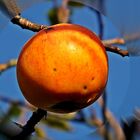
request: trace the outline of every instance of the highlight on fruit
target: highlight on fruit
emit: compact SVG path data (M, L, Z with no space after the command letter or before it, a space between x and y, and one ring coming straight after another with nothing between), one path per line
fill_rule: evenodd
M107 82L108 76L108 60L106 52L104 47L101 41L97 36L97 35L88 29L82 26L73 24L56 24L40 31L36 34L24 45L22 50L19 56L17 64L17 77L18 83L23 95L27 100L28 102L37 107L49 111L59 113L68 113L76 111L88 106L97 100L103 92Z

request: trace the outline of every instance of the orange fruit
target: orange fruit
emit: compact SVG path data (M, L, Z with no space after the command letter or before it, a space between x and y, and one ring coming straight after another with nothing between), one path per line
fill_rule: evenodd
M86 28L79 25L69 24L57 24L44 29L39 32L30 39L24 46L19 56L17 67L17 77L20 88L25 98L33 105L39 108L54 112L63 113L67 113L79 110L93 103L100 96L104 89L106 85L108 77L108 60L106 52L104 47L101 41L93 32Z

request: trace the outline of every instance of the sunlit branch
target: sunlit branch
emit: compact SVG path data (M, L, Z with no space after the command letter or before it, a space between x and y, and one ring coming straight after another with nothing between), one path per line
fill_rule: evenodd
M125 40L122 38L112 38L114 39L103 40L102 42L105 46L110 45L114 45L115 44L120 45L124 45L125 44Z
M17 62L17 59L12 59L8 61L8 62L4 64L0 64L0 74L6 70L12 67L16 66Z
M43 28L47 28L49 26L37 24L30 21L26 19L21 17L22 16L16 15L11 21L12 23L20 26L21 28L30 30L36 32L37 32L43 29Z
M114 39L104 40L102 42L104 45L106 49L106 51L112 52L118 54L122 56L122 57L129 56L129 54L128 50L124 50L119 48L120 47L114 46L114 44L117 45L124 45L125 44L125 40L122 38L112 38Z
M31 30L32 31L37 32L44 28L45 28L49 27L45 25L40 25L29 21L29 20L23 18L18 15L14 17L11 21L12 23L16 24L25 29ZM109 51L120 55L124 57L125 56L129 56L129 54L127 50L123 50L118 47L112 46L112 44L121 44L123 43L123 39L113 39L109 40L104 40L103 43L107 51Z

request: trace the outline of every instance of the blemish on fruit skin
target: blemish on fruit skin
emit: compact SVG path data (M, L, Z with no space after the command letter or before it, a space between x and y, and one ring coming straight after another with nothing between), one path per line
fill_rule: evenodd
M52 70L56 72L58 70L56 68L52 68L54 69Z
M94 79L94 77L92 77L91 80L92 82Z
M83 88L85 90L87 90L87 85L84 85Z

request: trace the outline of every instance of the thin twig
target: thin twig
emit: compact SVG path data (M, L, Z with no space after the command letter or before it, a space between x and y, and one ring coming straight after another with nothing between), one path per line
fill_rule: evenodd
M104 25L101 13L98 11L96 11L97 19L98 19L99 29L99 37L102 41L103 40L104 30ZM103 105L101 109L102 109L102 116L103 120L102 118L103 122L103 123L107 122L107 119L106 114L105 116L107 106L106 105L107 98L106 97L106 93L104 93L103 98ZM105 126L104 140L109 140L109 129L108 122ZM103 0L100 1L100 6L103 11L104 9L104 7Z
M43 28L47 28L49 26L45 25L42 25L34 23L26 19L21 17L20 15L16 15L11 21L12 23L20 26L21 28L30 30L36 32L37 32L43 29Z
M18 106L27 108L28 109L33 110L36 108L31 105L22 101L14 100L11 99L7 97L1 96L0 97L0 101L10 104L18 105Z
M104 28L102 17L100 12L96 11L96 13L99 25L99 37L102 41L103 38Z
M12 59L8 61L8 62L4 64L0 64L0 74L6 70L12 67L16 66L17 62L17 59Z
M122 57L129 56L129 54L128 50L123 50L118 47L110 45L104 45L104 46L106 50L107 51L115 53L121 55Z
M107 106L107 94L105 91L102 97L103 101L102 112L103 122L105 125L105 140L109 140L109 125L106 114Z
M44 25L37 24L30 21L21 17L21 16L18 15L14 17L11 21L12 23L18 25L24 29L27 29L32 31L37 32L43 29L44 28L48 28L48 26ZM123 50L117 47L113 46L109 43L113 43L113 44L118 41L118 43L120 43L119 40L120 42L119 38L117 41L117 39L113 40L114 39L110 40L106 41L108 40L105 41L104 39L103 43L107 51L109 51L120 55L124 57L125 56L129 56L129 54L127 50ZM103 30L99 31L102 32L102 31ZM99 36L102 37L102 35Z
M122 38L112 38L114 39L103 40L102 42L105 46L117 44L118 45L124 45L125 44L125 40Z
M102 40L102 42L106 50L107 51L115 53L121 55L122 57L129 56L129 52L127 50L123 50L116 46L113 46L114 44L119 45L124 45L125 44L125 40L122 38L114 38L112 39L106 40Z
M90 123L93 127L93 125L97 127L97 131L102 137L106 137L105 136L106 131L105 133L106 130L104 126L104 124L102 120L98 117L97 116L95 109L91 108L90 111L91 115L90 113L91 116L89 121L89 125Z
M105 114L108 122L113 129L114 129L115 135L116 140L125 140L125 137L123 131L121 127L113 115L109 110L109 109L106 108ZM99 104L102 108L104 104L103 102L103 98L99 98L98 101Z
M68 7L68 1L70 0L63 0L61 5L58 9L58 14L57 12L58 19L60 23L68 23L69 21L70 11Z

